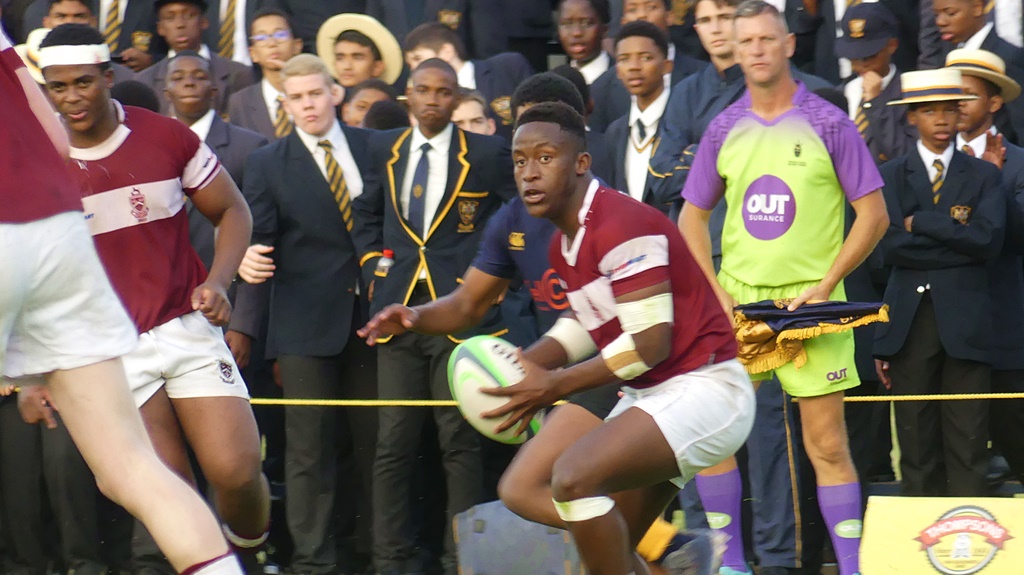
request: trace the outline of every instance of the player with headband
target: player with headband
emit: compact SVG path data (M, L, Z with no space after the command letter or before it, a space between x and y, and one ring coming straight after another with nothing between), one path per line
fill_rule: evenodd
M632 546L677 493L678 487L701 471L728 458L743 444L753 423L754 391L743 367L736 360L736 344L729 321L674 225L656 210L599 183L589 173L591 157L585 150L585 128L581 115L562 103L535 105L520 116L513 143L514 177L529 214L547 219L557 226L549 251L551 264L561 279L573 315L559 320L531 350L530 358L521 357L527 376L517 385L484 391L509 398L508 403L484 416L507 419L496 427L499 432L517 425L521 433L537 410L569 394L621 382L624 395L604 423L569 446L555 462L551 477L555 510L573 535L588 571L594 575L624 575L643 572L631 553Z
M29 423L43 419L37 390L45 386L48 396L61 410L62 419L104 493L146 524L177 572L199 575L238 575L242 573L208 507L200 497L158 460L132 400L119 357L134 350L138 342L136 330L110 285L89 235L79 194L63 163L68 153L68 136L5 34L0 30L0 223L0 263L5 271L0 280L0 371L23 387L19 399ZM97 45L74 54L58 57L109 61L109 51Z
M226 294L251 236L251 217L247 203L210 148L183 124L140 108L124 106L110 98L109 53L98 30L82 24L66 24L53 29L40 45L40 65L50 97L65 120L70 137L70 172L79 185L88 227L109 279L136 326L141 339L137 348L122 358L133 395L161 459L184 478L192 477L185 441L190 445L213 492L213 502L223 522L223 532L249 568L256 569L256 552L267 539L270 517L269 488L261 468L260 442L247 391L219 326L228 322L232 310ZM190 244L186 201L217 227L215 254L208 273ZM134 545L134 563L161 561L152 549Z

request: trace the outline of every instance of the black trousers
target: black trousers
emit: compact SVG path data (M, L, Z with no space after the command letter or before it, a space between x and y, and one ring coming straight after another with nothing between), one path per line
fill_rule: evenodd
M50 558L63 562L65 570L72 569L84 575L97 575L106 571L106 563L102 555L98 508L101 497L94 478L63 425L52 431L41 426L26 424L20 417L15 396L0 402L0 521L7 544L9 571L45 574Z
M901 450L902 494L914 496L985 496L987 492L986 475L988 463L989 401L911 401L895 403L897 434ZM987 364L950 357L945 351L940 340L934 306L927 294L919 305L903 348L889 360L893 394L933 394L988 393L991 386L990 368Z
M990 405L990 428L993 445L1005 458L1011 470L1020 480L1024 482L1024 400L993 400ZM992 370L992 393L1024 393L1024 370Z
M425 567L416 548L414 532L410 520L411 493L414 465L421 442L420 434L426 418L431 414L437 427L447 490L447 515L443 564L446 570L454 570L455 554L451 531L452 517L481 502L483 486L480 439L478 434L465 420L456 407L384 407L379 412L379 432L373 473L374 563L381 574L423 572ZM394 338L378 348L378 386L381 399L451 399L447 376L447 361L455 345L446 337L408 333ZM409 304L415 305L430 300L425 288L417 288Z
M353 570L357 555L368 556L370 551L371 511L371 473L376 442L377 414L375 408L357 407L316 407L296 406L285 408L286 447L285 452L286 512L289 530L294 543L291 572L314 574ZM280 355L278 360L285 398L337 399L376 399L376 352L354 333L362 324L358 312L353 319L353 333L341 354L331 357Z

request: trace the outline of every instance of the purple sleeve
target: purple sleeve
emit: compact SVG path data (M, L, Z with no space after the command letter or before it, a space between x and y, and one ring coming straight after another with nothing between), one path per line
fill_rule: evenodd
M710 210L714 208L725 192L725 182L717 168L718 155L728 129L725 122L719 121L713 121L701 140L691 166L681 194L684 200L703 210Z
M831 138L825 138L826 146L830 154L838 180L848 200L852 202L882 188L884 184L883 180L870 152L854 123L845 115L840 118Z

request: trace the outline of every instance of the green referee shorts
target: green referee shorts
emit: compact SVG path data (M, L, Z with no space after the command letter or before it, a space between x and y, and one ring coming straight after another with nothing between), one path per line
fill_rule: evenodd
M773 374L778 377L784 391L794 397L817 397L852 388L861 384L856 367L853 331L847 330L839 333L827 334L803 341L808 361L799 369L791 362L771 371L751 375L751 379L755 381L770 379ZM742 282L724 272L720 272L718 278L719 284L741 304L767 300L794 298L818 282L810 282L771 287L752 286ZM830 296L831 300L846 301L845 290L842 281Z

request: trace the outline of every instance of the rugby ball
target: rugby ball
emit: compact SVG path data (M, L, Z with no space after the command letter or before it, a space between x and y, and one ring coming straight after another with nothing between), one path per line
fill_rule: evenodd
M452 395L465 419L481 434L493 440L507 444L521 444L540 430L541 418L539 411L531 422L527 432L517 437L513 435L518 425L501 433L496 433L495 428L501 423L502 419L483 419L480 414L499 408L508 401L505 397L486 395L479 389L510 386L521 382L525 373L518 360L517 347L506 341L496 337L483 335L471 338L458 345L451 354L448 364L449 385Z

